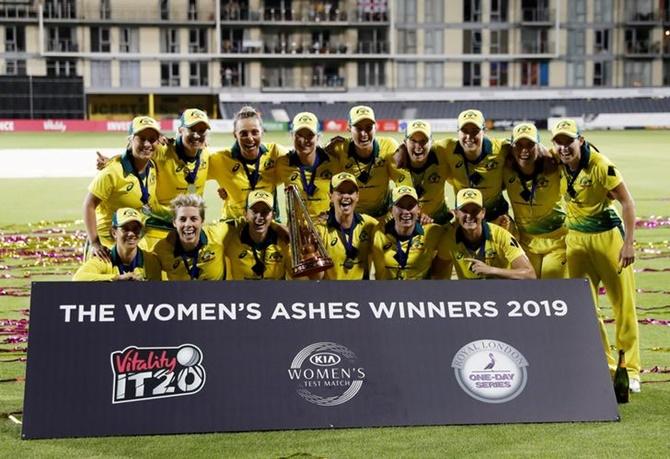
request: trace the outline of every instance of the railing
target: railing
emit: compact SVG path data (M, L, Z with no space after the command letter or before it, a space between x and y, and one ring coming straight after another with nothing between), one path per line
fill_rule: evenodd
M526 8L522 10L521 21L526 23L549 22L553 21L554 13L553 9L543 8Z
M659 22L661 18L660 14L654 12L650 12L644 13L637 11L627 11L624 17L624 21L628 23L642 23Z
M0 19L32 19L37 18L37 10L30 5L24 4L4 4L0 6Z
M47 40L47 51L52 52L79 52L78 44L76 42L69 40Z
M521 52L524 54L545 54L553 52L553 47L551 42L547 41L548 42L534 43L536 42L530 43L526 43L522 42L521 47Z
M625 43L625 53L628 55L655 55L659 54L661 50L661 46L660 42L652 42L648 40L640 40L642 41L628 42Z

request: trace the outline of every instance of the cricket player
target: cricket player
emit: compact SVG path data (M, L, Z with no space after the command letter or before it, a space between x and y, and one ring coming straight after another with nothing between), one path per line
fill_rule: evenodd
M617 167L582 136L575 121L571 119L560 119L552 129L553 146L561 160L561 190L566 206L568 233L566 237L568 267L570 278L588 278L591 283L594 300L598 306L598 286L602 282L612 305L615 322L616 348L625 351L625 358L630 380L630 389L634 392L640 392L640 365L639 334L635 302L635 282L633 268L635 256L634 246L635 206L633 199ZM599 313L603 344L611 371L616 367L616 361L610 351L609 342L602 318ZM614 199L622 205L623 222L613 205Z
M504 171L504 184L514 213L515 221L519 234L519 241L539 278L567 278L567 264L565 240L567 229L564 225L565 215L561 202L559 160L545 149L539 149L540 141L538 131L533 123L521 123L514 126L511 140L512 154L508 155Z

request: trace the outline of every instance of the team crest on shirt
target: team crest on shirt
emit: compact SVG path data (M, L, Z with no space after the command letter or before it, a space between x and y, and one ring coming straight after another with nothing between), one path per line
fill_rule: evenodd
M584 177L579 181L579 185L586 188L591 187L593 183L590 177Z
M345 169L351 169L353 166L353 162L347 162L345 166Z
M465 259L465 254L462 252L458 252L456 255L456 259L459 260L463 259L464 257Z
M424 241L423 237L418 237L412 244L412 248L416 249L420 249L424 247Z
M324 171L319 175L320 178L330 180L332 176L332 172L328 170Z
M440 179L440 175L438 173L434 173L430 175L428 179L430 183L434 183L432 184L438 183Z
M512 177L508 179L508 183L511 184L515 182L516 181L516 177Z
M278 262L282 260L283 259L283 255L278 251L274 251L267 254L267 259L270 261L274 262Z
M368 233L366 230L362 230L359 237L360 242L364 242L368 240Z
M487 259L491 259L496 257L497 255L497 251L495 250L486 250L485 253L485 258Z
M485 166L486 170L490 171L491 170L496 169L498 166L498 161L494 160L491 160L487 162Z
M215 258L215 252L210 250L211 251L205 251L202 255L202 261L205 262L211 261L211 260Z
M545 188L549 186L549 180L544 176L539 176L537 180L537 186L540 188Z
M385 159L381 158L382 157L377 157L374 164L375 167L380 167L384 165L385 163Z
M179 259L175 259L173 263L172 269L176 269L179 265L180 264L180 260Z
M272 159L268 159L264 164L264 168L266 169L270 169L274 167L275 165L275 161Z

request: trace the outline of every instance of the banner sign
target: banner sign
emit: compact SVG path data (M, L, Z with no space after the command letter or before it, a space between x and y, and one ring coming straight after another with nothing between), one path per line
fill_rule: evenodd
M586 280L486 281L234 282L119 282L113 283L33 282L23 430L23 438L182 433L347 427L618 420L617 407L601 343L591 294Z
M64 119L46 119L38 120L16 119L0 119L0 132L106 132L129 132L130 120L126 121L82 120ZM168 133L173 129L173 120L160 120L161 128Z

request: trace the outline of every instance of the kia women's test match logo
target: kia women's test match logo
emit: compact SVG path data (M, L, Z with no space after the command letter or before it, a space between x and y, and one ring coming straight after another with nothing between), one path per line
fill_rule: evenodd
M297 392L305 401L322 406L335 406L340 405L352 399L362 388L365 377L365 369L358 364L357 355L346 347L332 342L318 342L305 347L295 356L288 371L290 380L297 382Z
M529 364L523 355L515 348L503 342L490 339L482 339L468 343L455 354L451 365L454 369L456 378L461 388L470 396L480 401L488 403L503 403L514 399L523 391L527 382L527 368Z
M192 395L200 391L205 383L205 370L201 364L203 357L202 351L196 346L191 344L184 344L176 347L128 347L121 351L114 351L111 355L111 363L114 376L113 403L121 403L176 396Z

